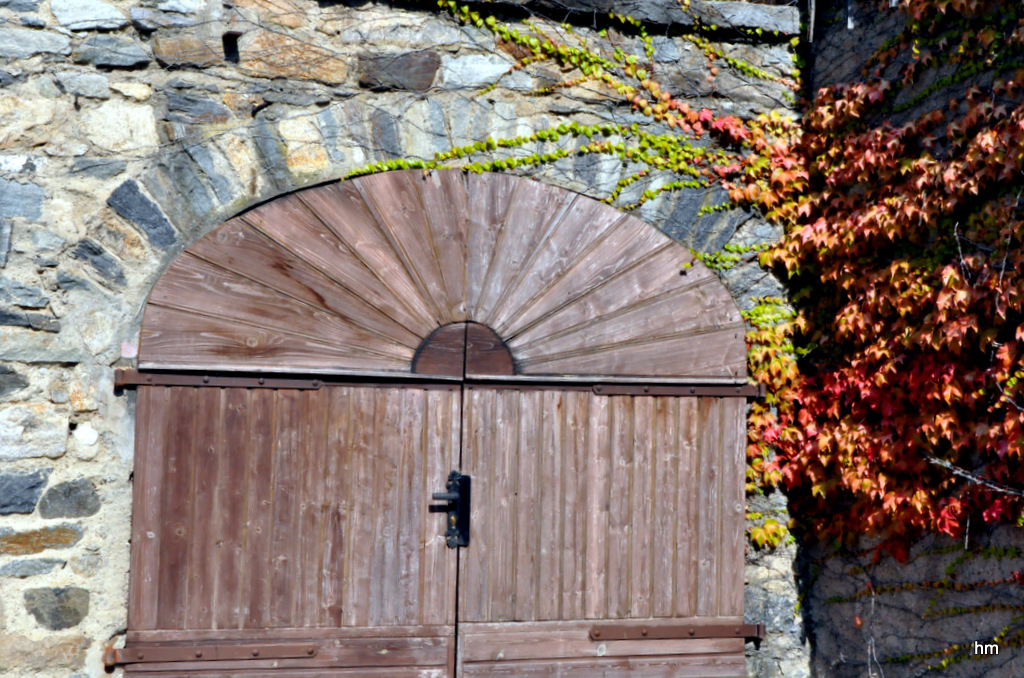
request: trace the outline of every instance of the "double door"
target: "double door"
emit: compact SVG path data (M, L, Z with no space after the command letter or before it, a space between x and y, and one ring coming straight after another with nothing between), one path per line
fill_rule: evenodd
M740 398L598 393L598 389L423 382L385 385L256 383L244 385L141 386L139 388L128 644L117 658L130 675L246 677L353 676L435 677L518 676L743 676L742 427L745 403ZM451 548L445 535L452 515L429 510L454 470L472 479L467 546Z

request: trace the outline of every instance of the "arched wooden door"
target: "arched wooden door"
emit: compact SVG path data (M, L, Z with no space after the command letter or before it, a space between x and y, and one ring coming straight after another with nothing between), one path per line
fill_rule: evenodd
M743 321L718 279L657 230L588 198L509 175L395 172L311 189L277 199L229 221L187 248L156 284L145 310L138 371L121 374L121 384L139 387L129 629L126 648L109 656L132 674L216 676L744 676L743 581L743 440L746 387ZM451 473L471 478L470 488L445 487ZM446 492L436 515L430 495Z

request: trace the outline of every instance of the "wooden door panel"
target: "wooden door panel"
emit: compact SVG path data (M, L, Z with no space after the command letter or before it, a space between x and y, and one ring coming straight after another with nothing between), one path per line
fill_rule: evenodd
M734 624L742 622L743 544L731 534L742 534L744 401L739 399L654 396L600 396L588 389L558 390L499 388L466 385L462 471L473 478L472 541L460 556L459 676L519 675L696 676L744 676L742 638L597 642L587 635L596 620L646 620L653 624L689 619Z
M472 544L460 558L460 622L486 622L742 615L742 569L742 543L730 537L742 521L742 450L737 443L743 415L741 399L594 395L590 390L560 391L497 389L468 386L462 470L473 478ZM731 444L733 459L725 469L721 461L720 443Z
M335 640L369 628L383 652L375 656L378 665L448 665L454 635L456 557L444 544L444 517L427 513L431 493L442 489L449 471L457 465L461 403L458 388L326 386L315 390L153 386L139 389L139 447L135 473L144 491L136 495L130 608L130 644L154 640L137 634L177 634L176 641L285 636L307 638L318 629L330 630ZM403 661L403 653L386 644L419 642L409 630L426 626L433 630L428 660ZM315 659L281 660L284 665L343 666L352 657L330 644ZM211 670L227 670L223 662L209 662ZM261 668L244 663L239 672ZM134 663L131 672L147 671ZM159 670L178 669L163 663Z

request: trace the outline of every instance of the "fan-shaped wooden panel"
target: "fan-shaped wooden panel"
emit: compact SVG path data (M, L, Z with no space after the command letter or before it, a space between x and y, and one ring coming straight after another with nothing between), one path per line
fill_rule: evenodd
M239 370L410 374L417 349L439 328L456 323L474 322L493 330L511 352L517 374L536 376L626 376L738 381L745 376L744 323L726 290L713 274L693 259L687 250L651 226L590 198L526 179L500 174L467 175L452 170L391 172L309 189L281 197L234 218L191 245L169 268L153 290L144 315L139 367Z

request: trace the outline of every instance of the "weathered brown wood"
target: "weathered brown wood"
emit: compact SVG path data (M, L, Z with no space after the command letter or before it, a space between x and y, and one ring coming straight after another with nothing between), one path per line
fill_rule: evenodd
M554 676L565 678L601 676L601 678L642 678L671 676L675 678L746 678L746 666L741 648L733 653L706 655L686 655L668 654L660 656L637 656L576 660L528 661L501 663L469 663L464 665L460 674L462 678L512 676L524 678L547 678Z
M745 499L746 461L745 457L746 407L742 402L731 399L722 399L720 403L721 413L721 427L718 442L718 453L722 461L720 506L722 513L722 541L721 562L719 570L719 615L742 615L744 606L745 522Z
M134 629L156 629L159 606L159 587L158 583L163 514L163 478L167 425L165 421L171 414L168 389L161 387L144 387L139 389L136 404L136 447L133 500L131 568L129 603L129 626Z
M432 172L423 176L415 183L428 225L445 291L444 301L447 314L455 321L463 321L467 319L466 289L467 197L464 175L459 172Z
M510 207L519 200L518 192L525 184L505 174L484 173L479 175L471 174L466 178L468 195L467 210L467 226L466 297L467 317L477 319L481 317L481 299L497 248L496 244L500 233L508 226L512 226L509 216Z
M195 389L194 396L196 401L192 461L190 471L193 475L191 492L193 506L188 549L188 592L184 628L202 628L211 626L213 614L212 605L215 593L216 565L215 559L216 521L216 494L218 481L225 475L221 469L222 431L224 416L222 405L223 389Z
M676 541L677 524L680 519L679 500L677 487L686 485L686 477L679 477L680 455L683 451L678 448L679 408L679 398L655 398L652 416L654 429L653 452L654 486L651 494L658 499L658 510L654 511L652 526L652 584L657 590L651 597L652 604L651 617L672 617L675 611L675 602L679 594L676 579L675 559L682 555L677 548Z
M241 603L238 627L256 629L269 627L271 552L273 509L272 498L273 486L274 452L277 424L277 394L271 391L255 390L250 393L251 417L245 436L241 440L247 449L244 477L247 490L245 514L241 583Z
M698 413L699 400L691 398L678 399L678 442L672 445L678 455L678 480L675 489L677 511L675 525L676 554L675 575L675 597L674 606L675 616L686 617L697 614L698 574L701 553L699 545L697 525L703 506L699 483L702 461L698 439L701 423Z
M466 335L466 322L445 325L436 329L420 344L413 359L411 371L417 374L445 376L462 378L465 369Z
M692 623L650 624L646 619L627 623L621 622L596 624L589 630L589 638L594 641L604 642L620 640L685 640L697 638L736 638L740 639L763 638L765 631L764 624L750 625L738 623L732 624L708 624L703 621Z
M698 403L698 419L701 423L698 442L700 459L699 488L700 507L697 516L699 560L697 570L697 615L714 615L718 614L719 600L718 592L721 549L721 487L721 461L717 448L717 438L720 432L718 399L701 398Z
M152 630L128 631L126 635L126 643L182 643L262 640L273 641L317 639L337 639L345 641L352 639L405 638L431 638L452 636L452 627L448 624L436 625L388 626L333 627L329 628L277 628L231 629Z
M566 551L572 547L564 536L564 524L576 511L564 501L566 484L575 480L566 477L563 443L565 434L566 407L569 403L563 403L563 394L553 391L536 394L541 398L537 416L536 445L542 452L536 462L538 466L535 480L540 498L534 501L537 543L532 546L538 561L537 609L533 617L539 620L552 620L561 618L561 607L563 595L562 562Z
M242 602L241 595L242 545L244 536L245 504L248 491L244 470L237 482L217 484L214 513L213 542L215 569L215 576L212 625L219 628L231 628L239 625ZM251 424L249 391L240 389L226 389L222 394L223 422L219 429L217 444L220 468L229 469L243 469L252 460L250 447L237 444L239 433L245 431L248 438Z
M467 323L465 350L466 354L465 361L465 374L470 377L477 376L512 376L515 372L514 360L508 347L497 333L489 327L473 322Z
M207 665L207 670L199 671L192 669L185 671L166 671L165 665L134 665L125 669L125 676L158 675L163 678L325 678L325 668L294 668L270 667L259 669L235 668L211 668ZM441 667L382 667L331 668L327 674L331 678L355 678L379 676L390 678L443 678L447 675Z

